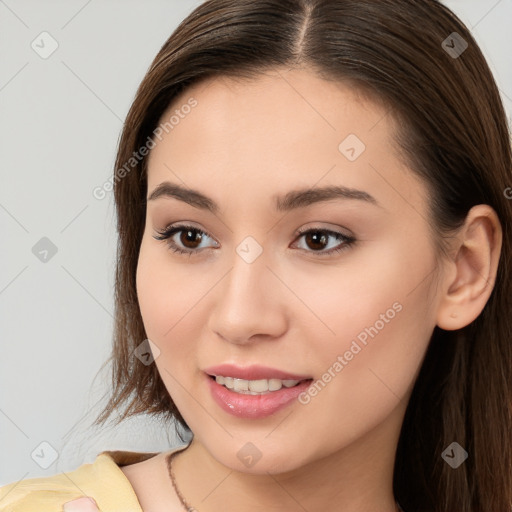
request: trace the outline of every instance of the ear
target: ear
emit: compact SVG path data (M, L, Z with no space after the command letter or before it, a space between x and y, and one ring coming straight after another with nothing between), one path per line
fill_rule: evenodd
M469 211L464 224L460 229L457 236L452 258L446 263L446 272L444 273L443 292L438 308L437 317L437 325L441 328L447 330L454 330L462 328L469 324L478 317L488 300L494 286L502 244L502 228L496 213L489 205L481 204L475 206Z

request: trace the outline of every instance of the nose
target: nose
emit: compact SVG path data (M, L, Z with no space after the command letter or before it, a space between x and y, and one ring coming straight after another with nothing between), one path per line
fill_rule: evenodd
M286 331L288 324L288 305L291 298L286 294L287 290L276 276L276 271L268 267L268 260L264 252L252 262L247 261L236 253L234 254L232 267L216 288L216 294L212 299L215 305L209 317L209 330L228 342L240 345L278 338Z

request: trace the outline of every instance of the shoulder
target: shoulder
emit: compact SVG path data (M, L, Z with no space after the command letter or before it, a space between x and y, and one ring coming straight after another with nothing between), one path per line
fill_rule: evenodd
M119 465L139 463L158 454L154 453L117 451L104 451L97 455L93 463L85 464L70 472L63 472L52 476L26 479L0 487L0 512L56 512L61 510L64 503L83 496L90 496L94 498L102 510L121 510L125 512L143 512L133 488L121 469Z

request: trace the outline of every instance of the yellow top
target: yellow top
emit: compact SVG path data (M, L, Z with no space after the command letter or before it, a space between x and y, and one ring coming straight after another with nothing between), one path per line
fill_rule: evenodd
M63 504L74 499L86 496L94 498L102 512L143 512L134 490L129 481L119 467L144 461L158 454L157 452L104 451L98 455L93 463L83 464L73 471L52 476L35 478L23 480L0 487L0 512L61 512ZM171 453L184 447L178 447L168 452Z

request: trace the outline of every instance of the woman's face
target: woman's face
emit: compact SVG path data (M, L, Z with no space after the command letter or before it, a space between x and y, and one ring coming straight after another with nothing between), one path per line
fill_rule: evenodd
M170 395L199 442L220 463L246 472L286 471L365 442L370 457L377 457L383 446L396 443L407 402L433 330L439 303L435 283L438 263L429 230L426 188L400 160L392 142L393 124L385 109L359 96L350 86L324 81L308 71L280 71L244 82L215 78L185 90L166 113L149 158L147 218L137 271L137 289L146 333L157 348L155 363ZM214 382L210 374L228 377L225 382L239 391ZM252 396L241 391L265 389L269 384L275 390ZM163 241L155 238L177 226L183 226ZM267 367L261 371L244 372L254 365ZM295 388L285 381L306 379ZM338 187L337 192L324 192L329 187ZM226 364L239 368L212 368ZM238 382L229 377L246 377Z

